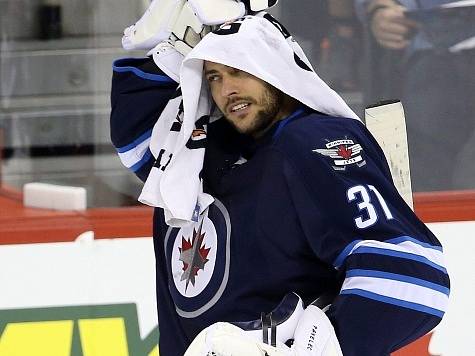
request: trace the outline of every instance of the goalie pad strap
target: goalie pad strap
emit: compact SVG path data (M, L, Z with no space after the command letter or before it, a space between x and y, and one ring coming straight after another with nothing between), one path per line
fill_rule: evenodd
M262 313L261 318L256 320L243 322L233 322L233 324L246 331L247 334L262 342L269 343L284 343L288 340L293 338L293 333L303 312L303 302L297 294L293 293L290 293L285 296L277 307L268 314ZM270 329L270 336L269 333L269 327Z
M269 328L268 317L265 313L261 313L261 317L262 333L262 339L263 343L268 344L268 330Z
M277 327L275 323L273 322L272 313L270 313L269 316L271 328L271 346L276 346Z

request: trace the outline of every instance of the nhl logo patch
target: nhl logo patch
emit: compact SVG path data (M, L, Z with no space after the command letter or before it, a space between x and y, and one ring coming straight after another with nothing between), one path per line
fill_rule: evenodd
M344 171L347 166L355 164L359 167L365 166L366 162L362 156L363 150L360 144L356 143L350 139L341 139L333 141L327 143L325 148L311 150L314 152L330 158L333 160L333 169L339 171Z

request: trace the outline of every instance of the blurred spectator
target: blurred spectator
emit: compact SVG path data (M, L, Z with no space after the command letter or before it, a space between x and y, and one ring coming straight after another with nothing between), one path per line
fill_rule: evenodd
M280 1L281 12L279 16L283 22L296 37L304 48L310 55L312 63L316 68L319 75L333 88L338 91L354 91L357 86L357 80L359 76L360 48L360 25L354 13L353 0L299 0L298 2L286 1Z
M326 37L321 43L321 50L318 71L326 82L334 89L338 91L355 91L358 85L361 41L360 24L355 16L353 4L353 0L328 0L329 30Z
M292 1L284 0L278 2L280 10L278 17L282 22L296 38L307 54L313 65L315 65L320 55L320 44L322 40L327 34L329 29L328 6L328 0L304 0Z
M436 12L426 12L423 16L434 16L432 23L425 21L425 26L409 18L407 10L428 9L453 1L443 0L354 0L358 16L365 26L367 33L367 54L365 80L365 102L371 103L381 99L400 98L405 108L408 132L410 160L413 185L414 191L426 191L475 188L474 166L475 104L475 49L471 46L466 46L462 49L454 44L445 43L439 38L451 31L463 30L474 25L473 11L439 18ZM431 37L432 27L436 27L440 32Z

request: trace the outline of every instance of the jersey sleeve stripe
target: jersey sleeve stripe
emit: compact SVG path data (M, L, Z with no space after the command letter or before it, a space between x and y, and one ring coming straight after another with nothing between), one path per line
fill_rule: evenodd
M341 291L350 290L357 290L366 291L381 296L390 298L404 302L417 304L443 312L447 309L449 296L441 292L425 287L410 283L387 279L357 276L359 277L350 277L345 279Z
M438 250L438 251L442 252L443 250L442 246L438 246L427 243L422 242L409 236L403 236L396 238L388 240L385 241L385 242L397 245L403 244L405 242L411 242L427 248Z
M419 262L423 263L432 267L442 272L447 273L445 267L438 264L423 256L417 254L399 251L393 249L389 249L370 247L360 247L354 251L353 254L357 254L370 253L377 254L394 257L402 258Z
M164 75L153 74L145 72L135 67L131 66L120 66L121 60L121 59L117 60L113 63L113 71L116 72L120 73L127 72L131 72L137 76L144 79L160 82L167 83L175 83L175 81L169 77Z
M415 303L436 309L442 312L447 309L448 301L449 297L445 294L426 287L415 285L410 283L393 280L369 277L350 277L345 279L342 286L341 291L357 289L367 291L379 295L407 302Z
M398 299L381 295L363 290L355 289L348 289L341 292L342 295L358 295L362 297L393 305L410 309L422 312L436 316L442 318L445 312L438 309L419 304Z
M144 156L146 155L147 151L150 152L149 148L150 138L147 139L136 146L126 152L118 153L119 157L126 168L130 168L138 163L143 160Z
M368 277L399 281L421 286L434 290L449 296L450 292L449 288L441 285L418 278L408 276L394 273L373 270L357 269L353 269L346 272L346 277Z
M441 251L433 246L422 243L415 239L407 237L401 237L396 245L387 241L395 241L392 239L384 242L373 240L357 240L347 245L334 262L335 269L339 269L350 255L360 253L373 253L419 261L446 273L445 265L443 255Z
M131 143L125 146L124 146L117 148L116 149L118 153L123 153L131 150L143 142L150 138L152 133L152 129L151 129L149 130L148 130L136 139Z
M140 169L142 168L142 166L148 162L152 156L150 149L147 149L147 150L141 160L135 164L131 167L130 168L131 171L135 173L136 172Z
M364 240L355 240L347 245L343 250L338 256L334 262L333 264L335 268L339 269L344 263L346 259L352 252L355 246L363 241Z

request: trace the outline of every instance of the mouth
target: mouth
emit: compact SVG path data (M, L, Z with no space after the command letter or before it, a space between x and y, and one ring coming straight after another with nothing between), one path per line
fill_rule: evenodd
M247 102L238 102L240 103L235 103L228 105L227 110L228 113L231 114L237 114L237 115L246 113L249 110L246 110L250 107L251 103Z

